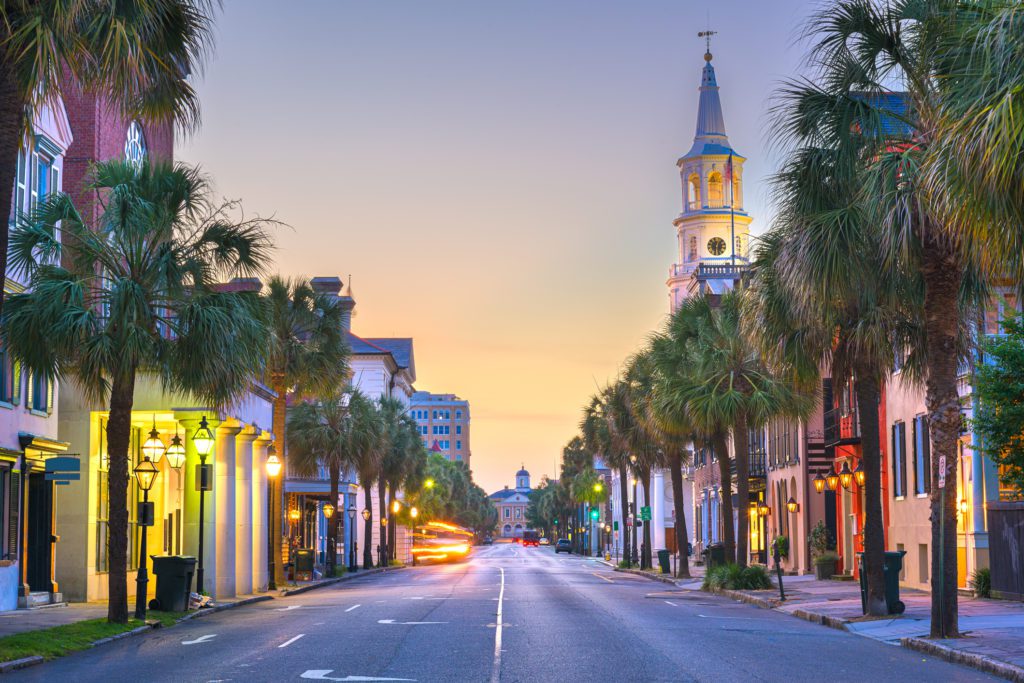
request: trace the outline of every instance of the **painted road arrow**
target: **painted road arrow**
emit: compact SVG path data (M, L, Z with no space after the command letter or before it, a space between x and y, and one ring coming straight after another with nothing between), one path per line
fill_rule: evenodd
M417 679L378 677L356 676L348 676L341 678L328 676L334 670L308 670L299 677L303 679L337 681L349 681L353 682L360 681L414 681Z
M207 634L199 637L193 640L187 641L182 641L182 645L189 645L203 643L208 641L216 637L216 634Z
M379 625L380 624L414 625L435 624L445 624L449 622L429 621L421 621L401 622L397 622L393 619L384 619L382 620L378 620Z

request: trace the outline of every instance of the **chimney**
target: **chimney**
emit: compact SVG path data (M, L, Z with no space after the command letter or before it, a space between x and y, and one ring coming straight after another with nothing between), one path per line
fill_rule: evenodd
M350 296L340 294L343 287L343 282L339 277L333 276L322 276L313 278L310 282L313 289L318 293L330 296L337 303L341 309L342 319L342 328L346 333L351 331L351 325L352 311L355 305L354 299Z

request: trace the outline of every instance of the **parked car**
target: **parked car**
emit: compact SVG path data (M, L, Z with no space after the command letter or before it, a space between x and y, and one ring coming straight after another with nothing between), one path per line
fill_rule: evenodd
M494 541L493 542L493 537L489 535L488 535L484 537L482 541L482 545L492 545Z
M550 540L546 537L541 537L539 540L539 545L544 546L550 545Z
M563 538L558 540L555 546L555 550L556 554L562 552L572 553L571 546L569 539Z

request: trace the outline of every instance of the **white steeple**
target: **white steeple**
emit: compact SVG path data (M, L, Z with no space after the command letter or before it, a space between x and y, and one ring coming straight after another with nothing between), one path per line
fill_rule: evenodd
M748 262L749 226L752 220L743 207L743 165L746 160L733 149L727 135L716 75L709 46L704 56L694 140L690 150L678 160L683 192L683 210L673 222L676 228L678 246L677 261L670 269L668 281L670 304L673 310L685 299L702 290L721 293L733 286ZM701 38L714 33L702 33Z

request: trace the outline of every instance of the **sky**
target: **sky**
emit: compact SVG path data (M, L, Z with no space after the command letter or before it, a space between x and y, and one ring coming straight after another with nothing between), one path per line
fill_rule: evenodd
M290 226L278 229L275 270L293 276L351 275L357 307L352 330L360 336L413 336L418 390L457 394L470 402L473 478L490 492L511 484L522 463L538 484L542 475L557 476L562 446L576 434L582 406L664 320L668 309L666 275L675 253L673 219L681 209L681 186L675 162L692 143L704 43L695 34L709 25L717 31L712 48L730 142L746 157L745 192L755 234L765 228L769 211L764 179L773 171L764 134L772 89L799 69L803 49L794 37L815 6L806 0L720 0L714 3L652 0L523 0L501 3L478 0L295 0L283 11L279 0L231 0L217 18L215 49L197 83L203 106L203 126L178 144L178 157L210 173L219 195L241 200L247 214L270 215Z

